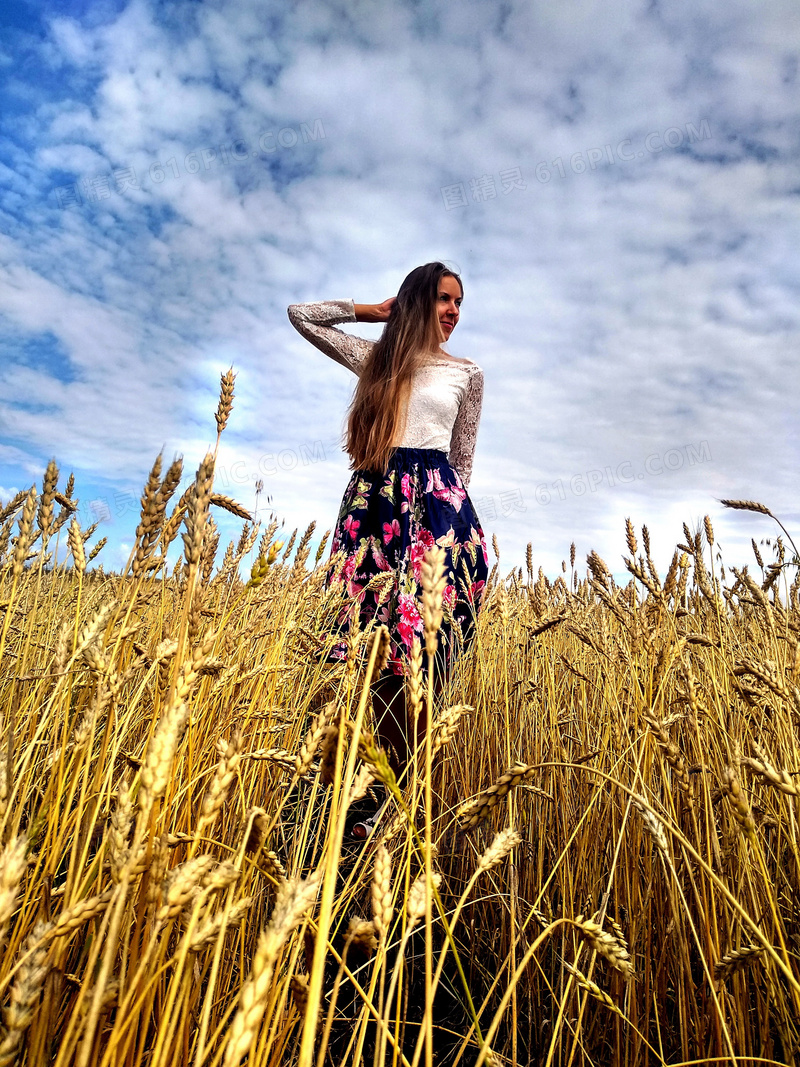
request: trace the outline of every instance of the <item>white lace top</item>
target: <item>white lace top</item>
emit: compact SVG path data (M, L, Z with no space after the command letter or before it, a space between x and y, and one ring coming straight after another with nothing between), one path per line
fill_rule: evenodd
M469 485L483 400L484 375L481 368L473 362L442 355L420 370L412 384L406 427L400 446L443 450L467 489ZM308 340L332 359L357 375L375 342L353 336L335 328L332 323L356 322L353 300L347 299L292 305L288 307L288 316L295 328Z

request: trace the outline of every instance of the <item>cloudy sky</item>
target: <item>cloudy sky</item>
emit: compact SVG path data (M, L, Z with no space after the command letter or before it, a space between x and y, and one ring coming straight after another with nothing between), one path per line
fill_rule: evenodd
M721 508L720 497L759 499L799 534L797 401L800 324L799 9L793 0L651 3L404 0L155 2L41 0L5 4L0 15L0 72L4 104L0 142L0 501L37 480L51 456L75 476L82 525L102 518L107 570L123 565L131 544L141 487L156 454L182 454L191 473L213 440L219 374L232 364L237 373L235 410L220 449L218 488L253 508L261 478L260 516L275 512L289 530L317 521L317 535L333 525L350 471L340 440L355 378L298 336L285 315L289 303L338 298L380 303L420 263L442 258L462 274L466 299L449 351L484 368L485 396L470 492L488 539L496 532L504 571L524 562L525 546L552 577L575 540L579 562L594 548L621 574L625 517L649 525L658 563L666 565L685 521L693 528L709 513L728 564L752 559L748 541L775 533L768 519ZM380 326L346 327L377 338Z

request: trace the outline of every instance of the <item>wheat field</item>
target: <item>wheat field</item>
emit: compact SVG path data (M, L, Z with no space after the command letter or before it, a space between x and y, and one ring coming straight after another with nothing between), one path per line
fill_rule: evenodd
M313 527L280 543L275 522L262 531L238 503L213 491L214 463L233 402L233 374L222 377L216 450L202 459L189 489L176 501L183 465L155 463L145 487L132 556L123 574L105 573L75 517L74 488L51 462L42 483L0 508L0 1064L135 1066L518 1064L794 1064L800 1057L800 750L800 568L787 558L783 531L771 545L774 561L726 571L709 520L684 536L663 579L652 562L649 535L626 522L628 584L620 587L595 552L579 575L573 550L555 582L528 563L502 577L498 547L472 647L440 696L422 684L422 658L432 656L441 615L441 554L425 557L422 612L426 628L408 680L409 700L433 722L407 779L398 784L374 737L370 685L388 655L386 628L351 629L347 660L323 662L342 605L341 556L323 562L328 532L311 562ZM354 811L380 787L391 800L366 843L347 833ZM220 554L215 508L242 516L242 537ZM181 534L184 553L170 571L166 552ZM729 506L771 514L762 504L732 501Z

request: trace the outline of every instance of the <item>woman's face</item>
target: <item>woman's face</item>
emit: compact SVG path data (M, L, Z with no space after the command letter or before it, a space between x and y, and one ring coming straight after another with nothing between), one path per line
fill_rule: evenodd
M459 319L462 297L461 288L456 278L452 276L445 275L439 280L437 300L437 313L445 342L449 338Z

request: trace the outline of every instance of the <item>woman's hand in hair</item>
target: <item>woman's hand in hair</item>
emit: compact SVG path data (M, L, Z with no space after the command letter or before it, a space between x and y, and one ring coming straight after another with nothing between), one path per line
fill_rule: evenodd
M397 297L391 297L381 303L373 305L368 305L354 304L354 310L356 321L365 322L384 322L388 320L392 305L393 305Z

